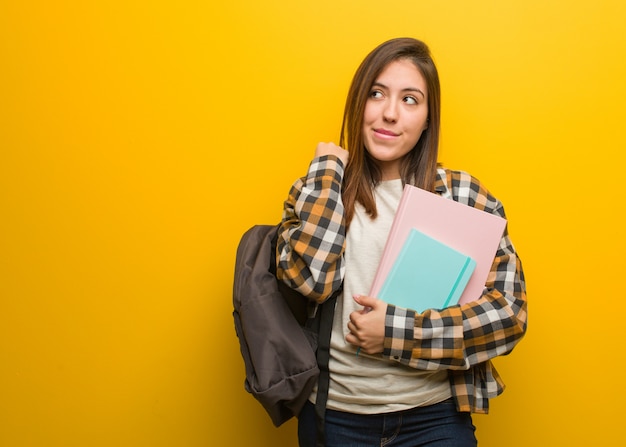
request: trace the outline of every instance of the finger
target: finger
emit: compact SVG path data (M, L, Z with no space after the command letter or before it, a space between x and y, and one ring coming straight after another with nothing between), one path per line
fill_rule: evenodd
M351 322L353 321L349 321L347 324L348 331L351 333L353 333L355 328L354 324Z
M352 312L349 317L349 323L350 323L356 328L360 327L359 326L359 320L361 317L361 313L358 311L354 312Z
M353 345L359 347L361 342L360 341L354 334L350 333L351 334L347 334L345 339L348 343Z
M364 295L354 295L353 298L358 304L366 308L374 308L378 300L377 298Z
M354 323L350 321L347 326L350 333L354 335L355 336L357 336L358 332L358 328L357 327Z

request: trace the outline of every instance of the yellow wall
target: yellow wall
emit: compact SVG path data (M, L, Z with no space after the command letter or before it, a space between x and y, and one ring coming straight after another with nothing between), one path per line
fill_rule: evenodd
M623 126L626 70L625 6L621 0L403 1L396 2L319 0L222 2L198 1L0 1L0 446L294 446L295 423L275 429L259 405L243 389L243 367L232 323L231 284L235 249L242 232L255 223L276 223L289 186L304 170L318 140L337 140L346 87L358 63L370 49L387 38L405 35L426 39L435 54L443 84L443 162L477 175L506 205L512 234L527 269L531 321L527 338L512 355L495 361L509 388L493 402L491 415L475 417L482 446L527 446L618 445L622 442L623 372L623 221L616 216L624 205L623 176L625 141Z

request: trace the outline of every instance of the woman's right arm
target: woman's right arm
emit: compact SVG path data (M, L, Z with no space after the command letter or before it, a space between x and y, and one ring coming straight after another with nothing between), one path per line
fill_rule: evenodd
M283 217L278 231L277 250L277 277L291 287L312 300L322 302L340 288L344 276L345 225L341 189L345 163L344 158L333 154L321 155L319 149L305 177L295 182L284 205Z

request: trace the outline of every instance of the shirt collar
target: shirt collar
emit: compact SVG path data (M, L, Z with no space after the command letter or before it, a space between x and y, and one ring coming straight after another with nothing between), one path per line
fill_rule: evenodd
M446 192L447 188L445 181L443 177L443 172L442 168L437 170L437 175L435 180L434 191L440 195Z

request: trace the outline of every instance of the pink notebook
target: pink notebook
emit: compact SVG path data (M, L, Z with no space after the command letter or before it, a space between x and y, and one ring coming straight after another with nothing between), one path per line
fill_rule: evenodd
M476 261L476 267L459 301L460 305L475 300L481 296L507 221L500 217L426 191L410 185L406 185L396 213L370 293L371 296L377 297L385 280L411 229L415 228L427 235L465 254Z

